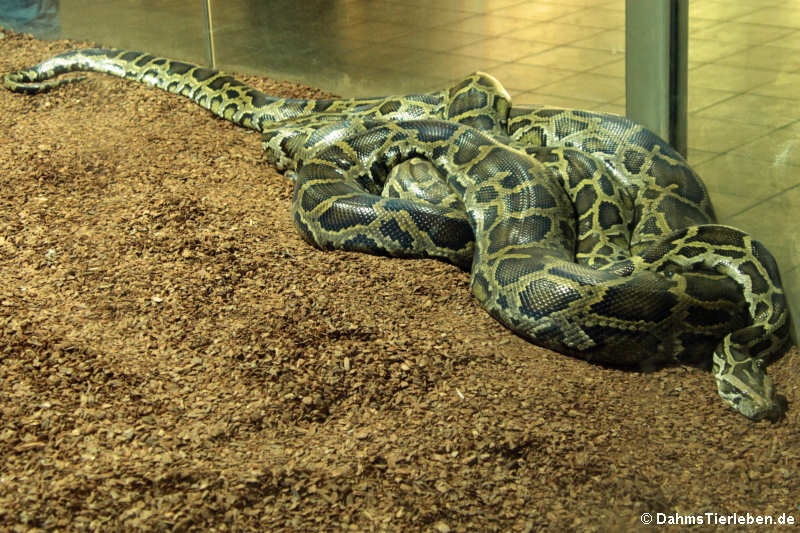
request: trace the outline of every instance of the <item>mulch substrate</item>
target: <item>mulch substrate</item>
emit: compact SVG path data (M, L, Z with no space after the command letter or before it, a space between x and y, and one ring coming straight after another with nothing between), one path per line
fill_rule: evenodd
M469 293L468 276L455 267L432 260L402 260L314 249L299 238L290 219L291 184L264 161L258 135L216 118L184 98L108 76L90 75L88 80L33 97L0 90L0 527L9 531L508 531L629 531L658 529L641 525L640 514L652 512L654 519L704 513L800 517L800 361L796 347L769 368L790 409L780 423L751 422L722 404L710 373L680 366L644 373L604 368L535 347L507 331L480 309ZM56 53L87 45L68 41L45 42L6 30L0 42L0 72L28 67ZM320 90L244 75L242 80L270 94L308 98L325 96ZM722 525L711 522L692 531L746 529Z

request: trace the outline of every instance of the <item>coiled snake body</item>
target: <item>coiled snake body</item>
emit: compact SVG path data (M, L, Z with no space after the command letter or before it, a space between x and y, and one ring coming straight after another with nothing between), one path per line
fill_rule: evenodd
M426 94L342 100L296 100L271 97L217 71L134 51L91 49L63 53L32 68L5 75L4 84L11 91L37 93L72 80L45 81L69 71L97 71L139 81L187 97L225 119L261 132L267 157L295 181L292 215L300 234L315 246L396 256L441 258L470 270L472 293L490 314L513 331L539 345L595 362L640 366L676 362L711 366L722 400L750 419L778 418L785 408L763 367L788 346L788 312L775 260L762 245L738 229L716 224L706 188L684 159L659 137L632 121L613 115L547 107L511 108L509 95L492 76L476 73L450 88Z

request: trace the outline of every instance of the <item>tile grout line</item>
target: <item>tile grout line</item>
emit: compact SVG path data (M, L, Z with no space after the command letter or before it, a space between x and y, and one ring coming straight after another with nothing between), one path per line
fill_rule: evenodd
M800 191L800 183L798 183L764 198L760 200L743 210L727 216L726 218L733 218L744 214L761 205L793 190L796 189Z

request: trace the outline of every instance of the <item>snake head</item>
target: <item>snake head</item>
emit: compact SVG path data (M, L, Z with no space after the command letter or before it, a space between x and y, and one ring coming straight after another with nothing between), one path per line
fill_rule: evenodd
M762 360L745 355L742 351L728 345L726 350L718 350L714 352L713 361L713 370L717 383L719 393L723 400L734 409L752 420L767 419L775 422L781 417L784 411L784 404L777 395L771 380L764 370Z

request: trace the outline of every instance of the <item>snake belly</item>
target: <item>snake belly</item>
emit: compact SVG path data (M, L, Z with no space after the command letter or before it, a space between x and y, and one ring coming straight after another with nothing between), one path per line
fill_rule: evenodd
M548 107L513 108L506 89L490 75L477 72L449 88L422 94L355 99L313 100L284 99L266 95L225 74L186 63L128 50L90 49L63 53L29 69L5 74L4 87L19 93L39 93L76 79L49 80L65 72L92 70L137 81L185 96L224 119L261 132L267 158L296 182L291 214L302 237L317 247L408 257L436 257L470 270L472 293L483 308L511 330L534 343L590 361L644 367L673 362L711 366L722 400L750 419L778 419L786 407L763 368L789 345L789 316L777 266L766 248L741 230L717 224L705 186L683 158L663 140L636 123L614 115Z

